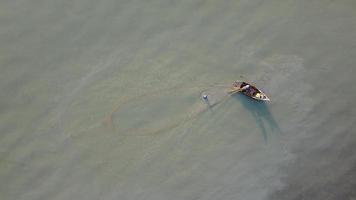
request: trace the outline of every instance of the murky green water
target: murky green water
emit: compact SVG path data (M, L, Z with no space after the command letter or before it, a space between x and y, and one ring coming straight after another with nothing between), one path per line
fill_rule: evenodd
M17 0L0 2L0 199L225 199L355 199L355 150L356 139L354 135L355 111L353 104L355 95L354 78L356 43L356 4L352 1L165 1L161 0L149 1L60 1ZM266 92L272 100L269 104L260 104L240 95L226 98L223 86L241 78L252 81ZM200 99L203 91L209 92L216 105L210 108Z

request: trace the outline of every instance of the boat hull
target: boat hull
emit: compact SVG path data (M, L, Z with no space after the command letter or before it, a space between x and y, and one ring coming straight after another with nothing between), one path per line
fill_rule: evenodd
M241 93L255 100L260 101L270 101L269 97L261 90L259 89L255 86L249 83L242 81L235 81L232 87L232 90L240 90L247 85L249 85L249 87L248 88L241 91Z

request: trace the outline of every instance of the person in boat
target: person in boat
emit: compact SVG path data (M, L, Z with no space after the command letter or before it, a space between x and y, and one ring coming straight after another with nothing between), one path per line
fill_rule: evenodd
M250 85L245 82L243 82L235 81L233 84L233 88L232 92L233 91L237 92L236 91L245 93L249 93L251 92L251 88Z
M250 96L254 96L258 98L262 97L260 96L261 94L253 87L247 83L246 82L242 82L241 86L240 84L241 92L242 92Z
M241 92L245 92L249 93L251 89L249 84L245 83L247 82L242 82L240 86L241 90Z
M244 92L249 95L252 96L259 98L262 98L261 94L254 88L250 87L250 85L244 82L243 82L240 87L241 88L241 92Z

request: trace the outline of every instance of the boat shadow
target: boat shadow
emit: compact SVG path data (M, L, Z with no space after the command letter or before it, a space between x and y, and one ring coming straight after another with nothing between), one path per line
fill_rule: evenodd
M261 133L263 137L265 142L267 142L269 133L270 134L281 134L281 131L279 126L269 109L266 103L262 101L257 101L250 98L242 94L237 94L232 97L242 103L243 107L247 109L252 115L261 131Z

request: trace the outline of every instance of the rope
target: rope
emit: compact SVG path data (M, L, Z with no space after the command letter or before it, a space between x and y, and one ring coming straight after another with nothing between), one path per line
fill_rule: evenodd
M229 93L227 90L226 93L224 91L223 94L224 96L222 98L210 105L208 105L201 100L201 96L199 97L199 101L191 106L192 110L188 114L186 117L173 123L169 123L166 125L157 128L153 128L143 127L142 128L136 127L129 128L125 130L119 130L120 134L136 136L143 136L152 135L167 131L175 128L179 126L180 124L185 123L196 118L201 114L210 109L226 101L231 95L236 92ZM212 84L208 85L202 85L190 87L179 87L167 88L145 93L143 94L132 97L128 97L126 98L115 106L110 113L106 116L104 120L104 124L110 129L115 132L117 132L117 126L121 125L117 123L114 123L113 116L116 112L120 111L120 107L121 108L131 102L147 97L153 97L156 95L161 95L171 91L176 93L182 90L204 90L198 94L202 95L203 92L213 88L217 89L222 88L229 89L227 88L231 87L226 84Z

